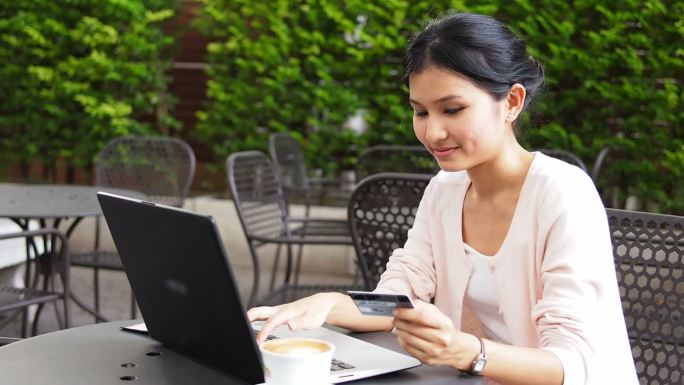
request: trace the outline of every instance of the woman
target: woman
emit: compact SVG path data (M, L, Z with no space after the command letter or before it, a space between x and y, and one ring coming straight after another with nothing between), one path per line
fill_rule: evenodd
M289 304L249 309L249 320L267 320L258 338L262 340L274 327L285 323L292 329L317 327L325 322L357 331L395 330L402 347L426 364L448 366L487 377L501 384L638 384L620 303L605 210L590 178L576 166L522 148L516 139L515 122L543 84L543 67L527 54L525 44L498 21L482 15L459 13L438 19L417 35L406 52L405 75L409 89L415 135L436 158L443 171L433 178L425 192L404 248L395 250L375 291L407 294L414 299L416 309L398 309L393 317L371 317L361 315L349 297L339 293L321 293ZM486 339L460 331L463 306L470 308L480 321Z

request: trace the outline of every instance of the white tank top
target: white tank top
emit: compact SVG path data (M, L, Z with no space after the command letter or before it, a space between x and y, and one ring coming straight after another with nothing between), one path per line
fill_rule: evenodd
M470 260L473 269L472 274L469 280L464 300L466 305L475 315L481 323L484 334L487 338L499 343L511 344L511 339L510 334L505 324L497 298L496 287L492 271L494 263L494 257L484 255L465 243L465 256Z

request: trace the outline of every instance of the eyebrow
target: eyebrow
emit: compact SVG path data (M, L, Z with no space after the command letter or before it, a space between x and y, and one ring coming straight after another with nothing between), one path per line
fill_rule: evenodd
M433 103L438 103L455 99L462 99L464 98L458 95L451 94L439 98L433 101ZM414 99L410 99L410 103L417 104L422 104Z

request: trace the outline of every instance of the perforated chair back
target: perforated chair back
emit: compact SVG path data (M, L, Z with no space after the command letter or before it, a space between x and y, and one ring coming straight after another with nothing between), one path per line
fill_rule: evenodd
M614 256L621 299L633 355L641 384L678 385L684 383L684 217L611 209L607 209L607 213L612 237Z
M425 174L436 174L440 169L436 161L430 153L422 146L379 145L370 147L365 150L360 154L355 167L356 180L358 181L370 175L379 173L388 172Z
M269 136L269 151L272 159L280 175L283 186L287 189L295 188L302 190L309 188L308 176L303 153L300 143L292 136L286 133L274 133Z
M278 237L288 232L287 222L286 199L279 178L271 161L266 155L258 151L246 151L231 154L228 158L226 163L229 187L243 228L248 239L255 237Z
M578 156L571 152L565 150L557 149L538 149L538 151L546 155L566 162L576 166L582 169L583 171L588 172L587 168L585 164Z
M122 136L111 140L99 154L96 163L96 182L97 186L125 188L145 193L151 201L177 207L181 207L189 191L195 171L196 163L194 152L188 144L180 139L167 137Z
M353 192L348 207L348 215L352 239L364 281L367 290L372 290L377 284L393 251L398 248L403 247L407 239L407 232L413 225L417 209L422 198L423 193L432 176L428 174L380 173L369 176L359 183Z

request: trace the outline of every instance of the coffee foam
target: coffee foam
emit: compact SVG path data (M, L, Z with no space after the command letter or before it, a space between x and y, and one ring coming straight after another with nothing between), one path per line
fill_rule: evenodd
M329 351L331 347L326 343L304 339L284 339L282 340L274 340L266 342L262 347L263 349L273 353L294 356L303 356L317 354Z

